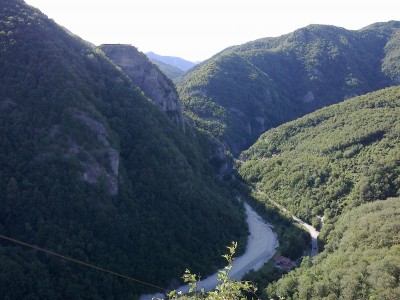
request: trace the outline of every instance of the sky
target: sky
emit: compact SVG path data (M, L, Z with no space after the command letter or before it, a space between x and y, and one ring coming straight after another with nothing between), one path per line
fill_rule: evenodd
M152 51L160 55L177 56L192 61L202 61L230 46L237 45L260 38L280 36L311 24L328 24L355 30L376 22L385 22L391 20L400 20L400 1L396 0L208 0L24 0L29 4L39 9L56 22L82 38L96 45L111 43L131 44L144 52Z

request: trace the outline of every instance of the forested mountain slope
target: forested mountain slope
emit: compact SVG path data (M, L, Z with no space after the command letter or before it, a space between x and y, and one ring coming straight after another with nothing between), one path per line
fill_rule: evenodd
M391 197L400 196L400 87L393 87L347 100L342 103L326 107L299 119L270 130L263 134L253 146L242 153L243 163L239 170L244 179L266 193L271 198L286 207L293 213L318 225L317 215L324 215L328 221L349 208L357 206L365 202ZM329 228L329 223L324 226Z
M190 133L185 134L134 86L127 76L100 52L78 38L71 35L45 16L20 0L2 0L0 4L0 190L0 234L8 236L163 287L177 281L186 267L204 275L223 261L220 256L230 242L246 236L246 231L243 212L230 193L214 176L214 171L199 150L198 143ZM145 291L145 286L121 280L0 240L0 295L6 299L133 299Z
M400 198L393 198L388 200L365 204L352 210L340 217L329 237L324 251L311 262L308 258L304 260L301 267L291 272L275 283L270 285L266 291L266 299L272 299L313 299L400 299L400 293L399 277L400 273Z
M399 50L400 22L391 22L374 24L357 31L352 31L332 26L312 25L297 30L292 33L274 38L265 38L227 49L189 71L179 83L178 88L187 116L200 128L227 145L234 154L238 154L249 146L266 130L327 105L340 102L345 99L400 83Z
M312 223L317 227L321 226L321 216L324 222L319 237L319 247L323 252L315 258L313 262L306 258L299 269L294 270L274 284L269 285L264 294L265 299L343 299L397 299L399 295L399 220L400 198L383 201L378 200L400 196L400 87L391 87L345 101L316 111L303 117L270 130L263 134L254 145L242 153L239 173L249 184L254 186L266 196L264 200L267 204L271 200L278 202L296 215Z

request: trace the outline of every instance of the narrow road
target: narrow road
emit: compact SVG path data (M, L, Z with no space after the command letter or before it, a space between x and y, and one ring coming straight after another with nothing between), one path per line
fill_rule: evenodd
M251 270L259 270L267 261L273 257L279 244L276 233L272 232L272 226L268 224L245 202L246 220L249 227L250 234L248 238L248 241L245 252L242 256L235 258L232 269L230 270L229 277L240 281L242 277ZM217 279L218 272L200 281L197 285L198 291L203 288L207 291L213 290L219 283ZM161 293L153 295L141 295L140 300L152 299L152 297L162 297ZM189 285L184 285L175 290L185 293L188 293Z
M318 244L317 240L319 233L313 226L305 222L299 218L292 214L291 218L300 224L307 229L307 230L310 234L311 238L311 250L310 257L312 258L318 254ZM263 192L262 192L255 187L253 187L253 190L257 193L261 193L265 195L270 202L281 210L285 212L289 212L290 213L287 209L278 203L271 199Z
M293 215L292 218L297 222L302 225L309 231L311 238L311 252L310 257L312 258L318 254L318 244L317 240L319 233L314 227L309 224L306 223L300 219Z

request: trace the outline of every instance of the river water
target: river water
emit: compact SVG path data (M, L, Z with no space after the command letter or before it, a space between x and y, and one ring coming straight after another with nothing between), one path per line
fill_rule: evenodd
M252 270L258 271L275 253L278 246L278 241L276 233L273 233L272 226L267 223L253 210L249 204L245 203L246 220L248 224L250 235L248 236L248 240L245 252L242 256L235 258L232 269L230 270L229 277L237 280L241 280L245 274ZM207 291L213 290L219 282L217 280L218 272L200 281L197 285L198 290L204 289ZM153 298L162 297L162 294L154 294L152 295L142 295L139 300L149 300ZM189 285L185 285L178 288L177 291L181 291L185 293L189 290Z

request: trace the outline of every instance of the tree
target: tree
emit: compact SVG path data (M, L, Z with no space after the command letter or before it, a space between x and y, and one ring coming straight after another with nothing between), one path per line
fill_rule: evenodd
M235 281L229 277L229 272L233 265L234 256L237 246L237 242L232 242L232 245L227 247L229 251L229 253L222 256L228 261L228 265L218 273L218 279L221 283L213 291L206 293L203 289L198 292L197 285L199 281L199 277L187 270L182 277L189 286L189 295L183 295L175 290L169 293L168 298L172 300L198 300L202 299L211 300L240 299L246 299L244 292L255 294L256 288L250 281Z

